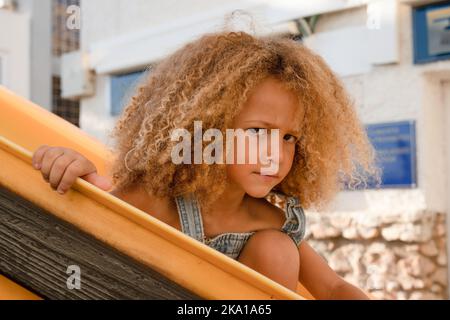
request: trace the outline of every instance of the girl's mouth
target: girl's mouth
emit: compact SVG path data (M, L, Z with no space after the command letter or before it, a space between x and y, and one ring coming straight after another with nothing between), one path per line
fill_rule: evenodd
M277 179L280 177L277 175L264 175L259 172L254 172L252 173L267 181L272 181Z

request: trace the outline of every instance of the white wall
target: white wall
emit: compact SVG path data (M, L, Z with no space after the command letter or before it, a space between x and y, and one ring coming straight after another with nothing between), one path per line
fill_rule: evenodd
M102 41L142 29L154 27L169 22L175 23L178 19L184 19L192 14L207 11L216 7L227 3L229 1L219 0L212 1L206 0L193 0L185 1L167 0L163 1L133 0L97 0L93 1L85 0L81 0L82 14L82 45L85 49L90 45L98 41Z
M444 61L422 65L413 65L413 49L411 7L402 3L399 7L399 63L372 66L371 72L359 75L344 77L343 81L355 99L359 114L364 123L389 122L403 120L416 120L417 157L418 189L394 189L377 192L370 191L362 192L342 192L336 200L335 205L336 210L366 210L371 211L381 209L391 211L402 211L406 208L413 210L425 209L446 212L448 208L447 200L448 190L448 171L444 156L444 143L449 137L445 135L443 122L445 109L443 105L441 80L450 77L450 61ZM363 20L352 17L349 23ZM345 12L335 14L345 17ZM318 29L322 30L319 22ZM338 20L334 15L333 20Z
M343 11L322 15L319 19L317 29L313 35L305 38L305 44L323 57L332 68L336 72L341 76L346 76L370 73L375 65L397 63L399 59L398 20L398 7L396 1L388 0L375 0L366 5Z
M335 210L354 210L370 212L391 211L407 211L434 210L443 212L447 210L448 174L443 148L445 135L444 112L441 81L450 75L450 61L444 61L422 65L413 65L412 30L411 6L404 4L399 4L394 13L387 11L386 15L391 19L382 23L381 33L371 33L375 40L371 42L374 46L365 62L367 70L350 67L342 79L355 100L361 120L365 123L389 122L403 120L416 120L418 189L394 189L378 191L350 192L341 192L332 206ZM168 9L176 2L168 1L159 7L149 2L135 0L126 2L119 0L82 1L82 48L87 51L93 48L107 48L110 40L125 35L150 27L157 29L167 25L172 20L180 19L203 12L213 7L210 1L190 1L188 5L177 3L181 7L173 12ZM84 130L108 144L106 137L115 119L109 116L109 76L105 74L97 75L95 97L82 99L81 125ZM358 6L353 8L325 14L320 18L314 38L319 38L331 32L364 32L363 28L367 27L367 6ZM319 49L326 53L333 53L340 44L331 42L326 47L326 42L322 42ZM215 11L220 4L226 5L224 1L214 1ZM347 55L345 60L352 62L354 55ZM379 40L385 36L389 39L389 44ZM328 61L332 67L336 69L336 62ZM344 43L351 49L352 42ZM354 48L361 48L357 42ZM375 1L381 3L386 0Z
M26 98L30 99L30 18L28 14L0 10L0 54L2 57L2 82L9 89Z
M171 0L162 2L138 0L102 0L90 1L82 0L81 5L82 10L81 49L90 53L90 61L93 68L99 72L96 77L96 92L94 97L88 97L81 100L80 119L80 127L89 134L108 144L107 136L109 132L104 130L116 119L109 115L109 72L122 71L134 63L137 68L150 63L153 52L165 45L165 51L152 56L156 59L166 52L168 53L181 44L179 40L188 41L188 37L215 27L219 28L223 23L224 14L238 8L246 8L255 4L236 5L236 3L246 3L246 1L231 1L219 0L213 1L203 0L175 1ZM222 20L218 19L213 21L213 26L204 27L197 22L202 21L211 22L211 16L219 16ZM191 29L184 39L181 34L186 27ZM153 37L157 37L159 42L151 42ZM156 43L153 47L148 48L150 43ZM170 30L172 37L167 34ZM120 62L121 66L114 66ZM116 54L120 48L121 53ZM176 40L174 36L178 33Z
M29 52L31 53L30 58L30 100L44 108L51 110L52 104L52 78L51 74L52 68L52 9L51 0L20 0L18 10L29 15L31 24L29 28L30 32L30 45Z

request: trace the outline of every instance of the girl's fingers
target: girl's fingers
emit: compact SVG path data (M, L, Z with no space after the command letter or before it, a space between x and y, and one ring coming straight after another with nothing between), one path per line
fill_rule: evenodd
M57 158L54 162L49 175L49 182L51 186L55 191L59 185L61 181L65 171L69 166L72 162L76 161L76 158L70 157L65 154L64 155Z
M75 182L78 176L79 177L83 170L81 162L77 159L69 164L70 165L66 168L57 188L57 191L61 194L65 193Z
M55 160L64 154L64 150L63 150L59 148L51 148L45 152L45 156L43 158L41 165L41 171L43 178L47 181L49 181L49 175L52 167Z
M60 147L51 147L47 145L42 145L37 149L33 155L32 160L33 165L36 169L40 169L43 178L50 184L52 188L57 190L60 194L64 194L74 183L78 176L85 180L106 191L112 188L112 182L107 178L98 175L95 165L83 156L68 148Z
M51 146L45 145L41 145L34 153L32 159L32 163L34 168L36 169L40 169L41 167L42 160L45 153L50 147Z
M82 177L83 179L92 184L103 190L108 191L112 186L112 182L106 177L101 176L99 175L95 172L94 172L92 173L91 173Z

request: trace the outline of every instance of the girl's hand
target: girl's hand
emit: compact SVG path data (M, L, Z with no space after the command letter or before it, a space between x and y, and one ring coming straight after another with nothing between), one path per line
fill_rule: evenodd
M34 152L32 160L33 166L36 170L40 170L44 179L49 182L52 188L58 191L58 193L63 194L73 185L77 177L79 177L100 188L106 191L112 187L112 183L108 178L98 175L95 165L85 157L74 150L63 147L53 147L46 145L42 145Z

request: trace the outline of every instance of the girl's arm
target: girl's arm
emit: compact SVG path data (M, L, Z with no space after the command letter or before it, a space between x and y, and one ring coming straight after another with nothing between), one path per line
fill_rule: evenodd
M343 282L333 288L330 298L330 299L335 300L370 300L370 297L369 297L361 290L355 286L349 283L344 280L341 281Z
M299 280L302 285L317 299L324 300L336 299L357 300L363 299L370 300L370 299L364 292L343 279L333 270L329 266L325 259L318 254L305 240L299 246L300 261Z

